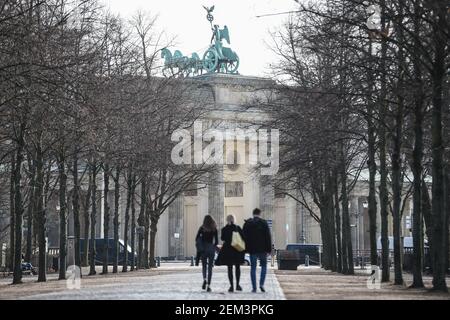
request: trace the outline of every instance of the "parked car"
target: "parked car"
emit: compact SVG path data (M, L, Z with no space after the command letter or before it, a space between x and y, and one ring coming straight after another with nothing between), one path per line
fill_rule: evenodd
M104 238L95 238L95 246L96 252L94 261L96 265L102 265L104 257ZM125 246L123 240L119 239L119 245L118 264L122 266L125 256ZM111 265L113 264L114 246L114 239L109 239L108 248L108 264ZM128 257L127 255L128 264L131 265L132 263L132 252L131 247L127 244ZM81 255L85 254L84 253L83 249L84 247L84 239L80 239L80 247ZM135 263L137 263L137 254L138 253L134 252L135 258ZM89 248L88 251L89 253Z

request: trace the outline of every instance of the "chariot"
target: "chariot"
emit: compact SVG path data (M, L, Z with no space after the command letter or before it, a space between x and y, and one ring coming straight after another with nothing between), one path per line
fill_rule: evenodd
M223 29L219 29L219 25L214 25L213 32L213 37L211 42L214 41L214 42L204 54L203 59L203 65L204 69L208 72L213 72L215 71L225 73L236 73L239 66L239 57L234 51L227 47L223 47L222 40L224 39L230 44L228 28L225 25Z
M191 57L185 56L177 49L172 56L170 49L164 48L161 52L161 57L165 59L164 65L162 72L164 76L177 76L186 77L186 76L203 74L203 72L210 73L216 72L219 73L227 73L236 74L239 66L239 57L231 48L223 46L223 40L226 40L229 45L230 43L230 39L227 25L221 30L218 25L213 25L212 22L214 18L211 13L214 9L214 5L210 8L204 7L207 11L207 20L211 23L212 36L209 47L205 52L201 60L197 53L192 53Z

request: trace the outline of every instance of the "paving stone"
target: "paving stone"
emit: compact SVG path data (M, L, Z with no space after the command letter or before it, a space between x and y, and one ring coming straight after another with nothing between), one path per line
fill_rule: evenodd
M136 276L127 275L127 281L114 281L113 277L110 283L101 282L101 284L90 283L88 287L82 287L78 290L66 290L55 292L39 294L24 297L24 299L37 299L47 300L51 299L64 300L70 299L79 300L127 299L137 300L146 299L159 300L157 299L184 300L260 300L281 300L285 298L277 279L272 269L268 269L265 286L266 292L251 293L250 267L241 267L241 285L244 291L229 293L228 291L229 285L226 266L214 267L211 286L212 292L207 292L201 289L202 282L201 267L190 267L186 272L186 266L175 266L177 265L160 268L166 270L175 270L180 269L180 271L143 278L139 276L139 272L135 273Z

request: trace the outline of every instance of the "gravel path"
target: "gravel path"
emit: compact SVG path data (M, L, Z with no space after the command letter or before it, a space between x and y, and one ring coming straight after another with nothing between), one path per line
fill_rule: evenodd
M202 279L200 267L190 267L185 265L173 264L150 270L142 270L125 274L120 273L115 275L111 274L106 276L99 275L82 278L81 289L68 290L65 281L51 280L46 283L38 283L28 280L24 285L14 286L5 283L0 284L0 299L64 300L90 300L123 299L141 300L146 299L157 300L161 299L180 300L276 300L285 299L282 290L272 269L268 270L265 287L266 292L251 293L250 267L241 267L241 286L245 289L241 292L228 293L229 284L227 276L226 267L215 267L211 286L212 292L208 293L201 289Z
M285 295L288 300L301 300L305 299L322 300L358 300L362 299L375 300L429 300L434 299L445 300L450 299L450 294L431 292L426 289L411 289L406 286L412 284L412 275L404 273L405 286L396 286L391 283L381 283L379 289L369 289L367 286L368 270L357 270L355 275L344 275L323 270L317 267L299 267L297 271L286 271L276 270L275 272L281 286ZM431 288L432 277L424 276L424 280L426 288ZM450 279L448 279L446 284L450 284ZM390 278L393 279L393 273Z

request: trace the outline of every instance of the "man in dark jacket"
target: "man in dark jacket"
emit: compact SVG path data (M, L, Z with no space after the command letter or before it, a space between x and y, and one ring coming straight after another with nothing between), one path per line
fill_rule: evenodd
M243 230L244 238L246 245L246 251L250 254L251 268L251 279L253 288L252 292L256 292L256 269L258 260L260 261L261 271L259 286L261 291L265 293L264 284L267 268L267 257L271 252L272 244L270 230L266 221L260 217L261 213L261 209L255 208L253 211L253 218L247 220L244 225Z

